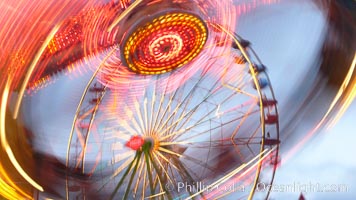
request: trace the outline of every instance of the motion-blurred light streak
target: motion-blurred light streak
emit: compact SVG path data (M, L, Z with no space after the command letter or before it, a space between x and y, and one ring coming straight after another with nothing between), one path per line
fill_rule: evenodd
M69 164L69 160L70 148L74 132L76 124L80 110L82 104L86 95L89 90L89 88L94 80L97 74L103 65L104 64L100 64L86 85L80 100L79 101L74 117L69 135L67 146L66 157L66 165L68 168ZM66 198L69 199L69 195L68 186L69 188L68 181L68 177L66 177ZM106 61L106 59L110 57L115 50L115 48L113 48L107 55L102 62L102 63ZM83 151L83 159L84 157L85 151ZM85 143L87 143L87 140L85 140Z
M244 48L232 33L231 33L223 27L222 27L218 25L217 28L219 28L231 37L241 51L247 61L249 65L249 68L252 75L253 80L258 92L259 96L259 100L260 108L263 108L263 102L261 90L260 86L259 81L256 76L257 75L253 67L253 66L252 62L244 49ZM250 193L248 198L249 200L253 198L254 193L257 183L261 169L262 165L262 162L258 162L257 164L258 164L256 172L256 176L253 185L253 187ZM262 138L261 142L260 151L262 152L264 151L265 133L265 125L261 126L262 132ZM261 124L265 124L265 117L264 109L260 109L261 115ZM260 154L260 159L262 160L263 154Z
M131 4L130 4L128 8L123 11L112 23L108 28L108 32L110 32L114 29L113 28L117 26L124 17L132 10L140 4L143 0L136 0Z
M343 96L342 100L340 100L341 105L338 107L340 107L338 111L335 115L332 120L327 127L327 130L331 128L338 122L345 112L355 98L356 92L356 81L355 72L356 58L356 54L355 52L354 58L346 76L334 100L331 105L333 108L338 100L339 101L340 97ZM332 108L330 106L330 108L328 111ZM350 90L348 92L347 88L348 89ZM349 82L352 81L351 83Z
M19 111L25 90L27 86L32 74L40 59L47 47L49 43L60 28L61 24L58 24L54 26L54 27L48 35L39 49L36 53L32 61L24 78L21 88L20 87L18 98L15 105L14 112L14 118L15 120L18 116Z
M224 188L219 190L212 192L214 193L209 194L209 197L213 197L215 199L219 199L237 191L233 191L237 188L234 188L228 191L224 190L227 186L231 185L235 186L235 183L242 178L253 172L252 170L257 167L258 167L258 164L261 163L270 156L272 152L276 150L276 147L271 148L273 149L265 149L265 151L262 157L242 173L238 175L236 174L227 179L228 182L221 185L226 187L220 187L220 188ZM253 195L249 194L249 196L245 199L247 199L251 200L253 197ZM214 196L214 195L219 193L220 192L224 193L217 197L215 197ZM248 184L250 183L246 183L244 184ZM243 187L246 185L242 185Z
M104 5L99 1L90 1L81 6L72 6L67 9L79 11L66 13L68 0L62 5L52 2L47 6L59 12L50 12L48 18L57 18L62 23L80 27L77 33L83 33L82 37L65 37L73 30L64 25L60 26L56 20L49 20L42 23L54 27L43 43L35 40L16 55L16 62L24 64L15 65L23 71L15 69L14 80L5 89L6 101L2 100L0 109L1 142L10 159L23 177L39 191L44 189L27 176L14 156L7 148L5 129L5 114L8 105L12 106L8 99L16 97L14 119L20 122L22 115L31 118L31 108L24 107L26 102L30 107L34 98L48 95L44 89L55 75L65 79L78 80L89 74L81 73L90 71L94 73L79 96L73 95L73 99L80 99L75 111L68 140L65 144L66 150L62 152L61 145L56 146L56 151L65 154L65 166L60 161L55 163L60 172L51 174L58 177L58 189L55 181L48 183L48 187L55 190L61 198L89 198L93 188L100 187L98 196L109 194L111 199L121 195L125 198L151 198L162 196L171 199L171 193L164 188L166 182L173 184L182 179L193 181L201 179L221 185L240 173L249 180L254 180L253 191L265 160L271 153L265 143L265 114L271 110L263 104L264 92L254 68L254 61L235 35L236 22L242 13L246 13L260 5L277 3L273 0L255 0L250 2L203 0L189 1L173 0L183 12L197 12L202 24L206 23L206 43L199 43L202 52L181 67L168 72L163 70L161 76L146 76L137 73L121 62L123 52L120 45L128 33L121 24L124 19L151 6L160 7L162 1L135 1L119 0ZM170 34L153 41L148 53L155 54L154 46L166 41L175 46L170 55L158 55L159 64L171 57L176 57L183 47L185 40L194 41L194 34L186 37L175 34ZM109 90L92 109L86 110L87 92L95 80ZM230 171L241 163L240 167L216 181L224 171L210 165L217 165ZM34 17L36 24L41 22L48 9L43 9ZM41 140L41 135L30 124L29 131L37 137L34 141ZM230 164L221 160L230 152L235 154ZM137 145L123 145L131 142L133 137L139 137L142 142ZM82 146L72 163L73 147ZM63 59L56 63L56 58L50 59L56 53L62 53ZM22 47L31 38L31 34L27 34L19 46ZM85 124L87 130L83 131L79 126L89 117L91 122ZM69 46L73 46L74 52L63 51ZM4 24L14 26L16 31L20 29L17 25L7 22ZM9 35L10 31L1 30L0 35ZM31 9L25 13L15 10L26 16L32 14ZM89 174L84 173L88 166L93 167ZM33 32L36 27L28 24L29 31ZM94 149L94 157L89 157L90 149ZM95 130L98 134L90 137L90 132ZM84 56L71 59L77 53ZM18 88L15 79L23 84ZM231 43L236 43L237 48L231 48ZM254 195L252 190L249 194L249 200ZM96 144L97 149L92 148L89 144ZM43 56L46 47L49 53ZM18 3L26 4L26 0L22 0ZM90 178L97 180L96 176L101 176L97 182ZM63 60L68 61L64 67ZM253 165L245 171L249 164ZM238 5L233 8L233 2ZM80 69L75 67L81 65ZM45 72L49 68L54 68Z
M214 188L224 188L222 187L217 187L224 183L233 177L237 174L242 170L254 162L256 162L251 166L249 167L247 171L249 171L260 163L261 163L261 161L271 153L274 149L269 149L271 150L265 149L256 156L246 163L244 163L234 170L227 174L223 177L213 183L207 187L206 187L202 190L195 193L184 199L187 200L191 199L204 192L207 190ZM242 176L244 175L246 171L241 175ZM208 195L212 195L214 193L212 193ZM247 198L250 200L251 198L252 197ZM217 191L212 191L215 192L219 192Z
M12 199L21 199L25 198L28 199L32 199L31 194L29 194L24 191L16 185L16 184L8 175L1 163L0 164L0 195L4 196L5 198Z
M6 83L3 93L1 101L0 114L0 131L1 145L2 147L5 151L11 162L20 175L30 184L35 188L38 190L42 192L44 191L42 187L29 176L21 166L16 159L9 144L8 143L6 136L6 127L5 129L6 123L5 125L6 117L6 112L7 104L9 96L10 89L11 79L9 78Z
M353 61L343 82L328 109L319 122L310 130L308 132L300 141L287 152L283 159L283 163L287 162L298 150L304 146L306 142L307 142L324 127L330 128L335 125L342 116L348 107L355 98L356 92L356 80L354 76L355 67L356 61L356 53L353 60ZM336 116L332 115L336 108L337 110L338 108ZM349 88L350 91L346 90ZM352 81L351 83L350 85L350 81Z

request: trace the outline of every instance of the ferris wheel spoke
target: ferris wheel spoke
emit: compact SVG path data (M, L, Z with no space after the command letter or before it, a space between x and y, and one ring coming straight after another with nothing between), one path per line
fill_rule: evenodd
M130 191L131 191L131 185L135 176L136 176L136 172L138 168L140 161L141 163L141 158L142 152L138 152L138 154L135 165L132 172L131 176L127 185L126 190L124 194L123 199L126 200Z
M134 112L129 108L131 107L128 103L128 101L123 101L124 103L123 107L124 115L122 116L125 116L129 117L129 121L126 117L124 118L121 116L118 116L122 118L117 119L113 119L119 121L120 127L121 128L125 129L129 134L130 136L135 135L141 131L142 131L142 122L140 126L136 118L140 118L139 119L140 122L141 113L139 110L139 103L138 103L136 98L130 99L132 100L134 104L134 108L136 109L136 114L138 114L138 116L134 117ZM130 124L127 122L131 122ZM115 127L117 126L112 126Z
M164 152L173 155L171 156L176 156L181 158L184 159L188 160L205 168L210 169L208 170L213 171L217 170L207 164L198 159L195 158L187 155L188 154L179 154L177 153L164 148L160 147L159 151L160 150ZM168 159L165 160L169 163Z
M186 159L188 161L195 163L195 164L200 166L204 168L202 169L207 169L212 172L216 172L218 169L208 165L207 162L205 162L196 158L195 158L191 156L189 156L185 154L185 155L182 156L181 159Z
M144 151L144 155L146 163L147 171L148 179L150 190L150 194L151 196L154 195L154 191L155 191L153 179L151 171L151 169L150 165L151 165L149 160L149 156L147 151Z
M133 191L134 198L136 198L137 192L138 192L138 188L141 182L141 179L144 178L145 174L142 178L142 174L145 173L142 171L146 171L144 169L145 165L144 162L140 162L139 172L138 173L137 178ZM145 185L144 182L143 180L143 185Z
M125 172L121 178L119 182L112 193L109 199L112 200L113 200L117 192L123 183L126 177L130 172L132 169L133 164L136 162L138 162L138 159L141 153L142 152L137 152L133 160L129 163L128 167Z
M250 146L248 143L247 147L252 154L252 155L256 156L254 155L257 155Z
M150 162L151 160L152 165L154 168L156 172L159 184L160 184L160 189L161 191L159 192L165 192L165 193L169 199L172 199L172 197L169 190L167 190L166 185L166 180L163 178L162 173L158 166L157 166L155 161L153 159L151 154L149 152L148 154ZM168 175L167 177L169 177Z
M188 123L195 112L191 112L189 115L185 115L184 110L185 112L185 108L181 113L181 114L178 119L179 119L181 120L176 120L175 124L174 122L173 124L174 124L172 128L168 129L168 133L171 132L173 132L176 128L177 130L177 126L181 123L183 123L179 126L182 127L187 123ZM210 115L211 112L210 112L206 114L201 118L207 117L206 116ZM163 131L162 136L164 133ZM185 119L184 121L182 120ZM178 130L180 129L179 127Z
M189 104L189 102L193 97L192 95L188 100L188 101L181 110L181 114L179 115L178 113L173 116L171 122L171 124L174 124L170 129L167 130L167 132L171 132L172 130L176 130L175 129L178 125L180 123L175 123L175 125L173 122L178 121L181 116L186 110ZM163 132L159 133L162 135L165 133ZM176 119L176 115L177 117L178 119Z
M192 96L191 93L189 93L181 102L185 104L184 109L182 109L180 116L177 118L182 118L184 115L185 111L190 103L191 99L193 99L194 94L194 92ZM192 110L196 110L202 103L205 103L208 98L213 96L215 92L212 92L210 89L208 95L204 96L202 101L195 106ZM219 80L218 80L213 84L212 88L215 88L219 82ZM200 78L197 83L197 84L204 79L202 79ZM191 114L195 113L193 112L189 113ZM201 77L204 77L202 74ZM190 95L190 98L187 97L189 97L188 95ZM217 91L219 88L218 86ZM185 118L187 117L186 115Z
M177 183L179 181L177 177L176 176L177 174L175 172L179 171L177 167L174 167L176 166L172 164L174 163L167 163L167 169L168 167L167 171L169 171L169 175L170 173L172 180L175 182L173 183Z
M199 83L205 79L200 78L205 76L206 71L202 71L200 75L200 77L196 83L194 87L186 96L183 100L179 99L177 101L182 103L176 108L180 108L181 112L180 113L182 114L174 114L172 121L176 121L175 119L176 115L179 119L182 116L189 107L191 101L196 93L193 92L197 89L195 88L199 88L198 84L201 84ZM178 124L174 125L177 126ZM184 106L181 105L184 104ZM215 83L214 85L216 85Z
M146 180L147 174L147 170L144 169L143 172L143 179L142 188L142 192L141 199L145 199L145 193L147 185L147 178ZM143 169L144 168L147 166L143 165Z
M148 126L148 130L147 130L149 134L151 134L153 129L154 123L153 119L155 111L154 113L154 106L156 102L156 87L153 87L151 102L150 114L151 114L148 120L149 120Z
M191 97L191 96L196 89L198 85L203 78L204 77L199 77L198 82L194 84L194 86L190 89L188 93L178 104L175 108L167 118L164 122L163 121L163 115L160 121L162 123L158 123L160 124L160 126L157 131L158 132L160 132L166 125L173 116L177 113L178 109L180 109L183 104L184 103L185 103L188 98ZM165 112L167 111L169 106L170 106L173 98L171 98L169 104L168 103ZM176 92L178 91L177 89Z
M196 137L200 136L212 131L220 128L223 126L230 124L239 120L243 119L244 116L242 116L233 119L227 122L225 122L220 125L213 127L212 127L205 131L201 131L194 135L187 137L184 138L184 140L189 140ZM172 133L171 136L178 136L173 140L177 140L184 135L180 134L183 133L192 129L197 126L206 122L210 120L210 119L205 120L207 121L200 122L195 124L191 126L186 128L186 129L176 131L179 133ZM259 112L259 110L252 112L247 115L250 115Z
M127 140L133 135L137 135L138 133L142 133L143 129L142 128L143 124L142 122L140 126L139 124L135 118L136 117L130 117L130 125L126 119L120 120L120 119L118 120L120 125L119 127L124 129L129 134L122 135L120 135L125 133L126 132L121 132L115 137L121 138L125 140ZM132 116L133 114L133 112L126 106L130 106L127 104L126 105L123 109L124 109L126 117L127 116ZM136 100L134 104L135 109L137 109L138 117L140 119L142 119L141 113L139 110L139 105ZM116 126L112 126L114 130L116 127Z
M248 143L250 143L252 139L259 138L256 136L258 131L261 127L261 123L260 125L256 127L256 128L253 132L253 133L250 137L248 141Z
M137 123L135 119L132 119L131 122L137 125L134 125L134 128L131 127L133 126L130 126L126 120L118 120L120 124L120 127L124 129L128 132L129 132L130 135L134 135L139 131L134 129L137 128L139 129Z
M141 107L139 102L136 97L135 99L134 97L134 106L136 110L136 115L138 119L138 122L133 118L132 122L133 124L136 128L138 132L135 133L135 135L139 133L145 133L144 116L144 115L141 110L140 107Z
M234 91L247 96L251 96L250 97L255 99L258 100L258 96L252 94L243 90L241 90L241 87L238 87L238 88L225 84L224 85L224 86L232 90L234 90Z
M159 123L159 120L158 119L161 112L164 101L164 99L165 95L161 95L161 96L158 107L157 111L156 112L155 111L156 115L153 119L152 117L152 121L151 124L153 124L152 127L152 129L148 132L151 133L155 130ZM155 97L154 100L152 100L153 103L156 99ZM153 116L155 115L153 114L152 114Z
M177 129L179 130L175 133L177 133L181 134L187 131L188 130L192 129L192 128L197 126L202 123L199 122L199 121L197 122L193 125L189 127L188 127L185 129ZM178 135L173 132L173 133L168 134L162 138L170 137L177 136L176 138L177 138L180 136ZM191 119L193 112L191 115L187 117L185 121L182 125L183 127L189 120L190 122L190 117ZM213 110L209 112L203 116L200 120L202 120L206 117L210 115L210 114L214 112L214 110ZM179 122L179 121L175 123L176 124L180 123ZM167 129L167 133L169 131L171 130ZM162 132L162 134L166 133L166 132ZM185 130L183 131L178 131L180 130Z
M120 162L126 159L130 160L128 158L132 157L135 153L132 151L127 151L123 153L120 152L120 154L116 154L114 158L113 158L111 162L112 164Z
M180 157L182 157L182 154L177 153L162 147L159 147L158 150L166 153Z
M163 111L161 116L159 120L158 121L159 113L161 113L161 111L166 93L162 94L161 96L161 100L159 109L157 113L157 116L155 121L154 130L156 130L160 128L158 127L162 124L165 117L168 112L169 109L173 100L178 93L178 90L175 90L173 94L173 95L170 96L167 104ZM167 90L167 87L166 88Z
M129 158L116 169L111 177L112 178L116 177L117 175L123 171L126 167L130 166L131 163L135 160L136 156L132 159L134 160L132 160Z
M202 120L207 117L211 115L210 114L214 111L217 112L219 108L220 103L219 105L215 106L216 108L211 110L210 112L204 115L198 120L197 121L195 124L190 126L191 127L186 128L186 130L190 130L191 128L207 122L210 121L215 118L219 118L220 116L218 115L216 116L203 121ZM175 129L177 130L181 130L183 126L185 126L186 123L190 121L190 117L187 117L185 121L179 126L180 127ZM223 100L221 104L224 103L229 100L230 96L228 97L224 100Z
M90 175L94 173L96 171L100 161L102 157L102 145L100 145L99 148L99 150L96 156L95 155L95 160L93 168L91 169L89 173Z
M199 107L202 103L206 102L206 98L207 100L211 95L206 97L205 98L201 103L197 105L193 108L187 113L183 113L183 110L180 117L179 118L179 119L172 123L172 125L168 127L162 132L159 133L163 135L166 131L169 131L172 127L176 127L178 123L180 123L182 119L186 118L185 119L183 123L180 127L184 126L190 119L190 118L194 113L195 110L199 108ZM213 110L208 113L202 116L201 120L206 117L210 115L214 110ZM224 101L223 99L223 103L224 103L231 97L227 97ZM169 134L169 136L176 135L174 134ZM198 122L195 124L197 125L200 123ZM163 137L166 138L167 138L167 135ZM209 118L208 120L210 120Z
M152 129L149 133L153 133L151 132L156 129L157 125L159 120L158 119L161 112L164 101L164 97L167 95L165 95L167 91L168 85L169 84L167 84L163 93L162 95L161 93L161 99L160 97L158 108L156 112L155 111L156 115L153 119L152 117L152 121L151 123L153 124ZM152 104L155 104L156 98L157 100L156 93L157 84L154 88L154 97L152 97ZM177 89L174 93L175 94L177 93ZM171 98L173 98L172 95ZM152 114L153 116L155 115L153 114ZM153 113L153 110L152 111Z
M184 102L185 106L181 109L181 113L177 120L170 125L164 132L167 130L171 129L172 127L176 127L180 121L184 118L190 119L188 117L195 113L193 112L197 109L198 109L201 104L205 103L208 98L213 96L216 93L214 92L210 92L210 95L208 95L197 105L187 113L184 112L193 96L191 94L196 88L198 84L202 79L203 78L199 78L197 83L195 85L186 96L183 100L179 101L182 103L179 103L176 107L176 108L172 113L171 115L161 127L163 127L167 124L171 117L175 118L173 117L178 114L176 114L177 109L181 108L181 107ZM213 88L215 88L220 81L220 79L219 79L213 84ZM221 86L216 89L217 90L222 87ZM158 132L162 131L161 130L160 128ZM202 77L204 76L199 76Z
M183 84L183 81L176 84L181 86L179 87L181 88L174 90L173 94L170 94L170 92L165 92L164 91L163 96L170 96L166 99L169 99L167 103L166 104L163 114L158 122L160 122L156 125L160 125L164 124L164 120L166 119L170 119L171 116L169 115L176 112L175 110L179 107L179 103L175 106L173 106L173 102L182 102L181 97L182 99L183 93L180 91L185 91L188 85L187 84ZM171 111L172 108L176 109L173 111ZM174 77L170 78L169 79L174 79ZM160 127L156 127L157 130ZM171 80L173 81L175 80Z
M182 180L188 180L188 182L192 184L192 183L196 182L193 180L195 180L191 175L182 162L176 157L172 157L172 161L176 164L179 170L179 173L177 173L181 176ZM188 190L188 192L191 196L193 194L191 190ZM205 197L201 194L201 195L203 198ZM198 177L197 175L196 177Z
M144 123L144 128L143 126L144 132L141 133L143 133L147 132L149 129L148 115L147 106L148 102L147 101L147 97L145 97L144 102L144 106L143 104L144 110L144 120L145 118Z
M160 151L156 151L155 153L165 161L167 162L165 163L168 163L170 167L172 167L176 169L177 171L178 169L174 164L170 162L168 158L163 155Z
M182 116L177 120L169 126L166 128L165 128L163 132L167 131L168 130L177 123L181 122L179 121L181 120L188 116L189 115L194 113L202 103L202 102L200 103L193 108L187 113ZM163 130L161 129L165 126L161 126L160 130ZM166 138L167 138L167 134L166 136L163 137ZM206 99L208 98L207 96Z
M245 157L242 153L240 147L240 145L235 145L237 144L233 143L233 147L237 154L240 159L241 160L245 160Z
M153 152L152 154L157 162L159 164L168 180L170 183L170 184L174 185L174 184L171 178L166 169L163 165L159 158L158 157L156 153L157 152Z
M159 190L160 188L159 189L158 185L159 187L160 182L159 181L159 177L157 176L157 172L156 171L152 171L152 174L156 175L154 177L154 183L153 181L154 185L154 189L155 193L153 196L157 194L156 192L157 188L158 187L158 188ZM151 170L153 170L153 167L151 162Z
M236 136L240 129L243 124L247 118L250 114L250 113L254 113L253 108L254 108L257 106L252 104L245 115L242 118L240 122L235 129L231 135L231 138L233 142L233 138Z
M211 149L218 148L231 147L234 145L230 143L226 143L227 140L228 142L228 138L226 138L226 139L210 141L194 141L174 142L161 145L161 146L170 145L183 145L193 149L193 148L198 149ZM183 155L184 158L187 155Z
M257 101L254 100L256 99L251 98L250 100L246 100L246 101L227 110L223 111L220 111L221 106L219 105L221 105L227 101L228 100L230 99L225 99L227 100L219 104L218 105L218 106L216 110L216 114L217 118L220 118L222 115L227 114L233 112L242 112L238 110L240 110L250 104L254 104L254 102L257 106ZM235 93L230 96L232 97L237 94ZM244 114L246 113L241 113Z
M115 134L109 134L105 135L104 140L111 140L115 139L117 140L126 141L130 139L132 135L132 133L130 132L120 131L116 129L119 128L123 128L121 127L116 126L118 125L113 125L112 128L105 128L102 130L106 133L117 133Z
M179 173L177 174L181 174L181 175L183 179L183 180L187 180L187 179L191 181L194 180L184 166L184 165L180 159L178 159L178 157L183 158L198 165L211 171L216 171L217 169L211 167L206 164L205 164L200 160L192 157L185 154L181 156L177 156L180 154L169 152L172 156L170 156L171 162L168 162L168 159L167 162L169 163L169 167L172 171L172 165ZM183 177L181 173L182 172L184 172L184 173ZM171 170L171 174L174 174L173 170L172 172ZM197 174L196 177L198 177ZM167 177L169 177L168 175Z

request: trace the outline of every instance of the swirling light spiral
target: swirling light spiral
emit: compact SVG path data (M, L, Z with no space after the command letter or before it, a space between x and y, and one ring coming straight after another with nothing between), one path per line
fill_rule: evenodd
M173 12L171 13L164 13L154 17L151 21L147 22L143 25L139 24L124 43L123 59L126 64L132 71L142 74L159 74L168 72L185 64L194 59L201 51L207 39L207 29L203 21L197 16L189 13L177 12Z

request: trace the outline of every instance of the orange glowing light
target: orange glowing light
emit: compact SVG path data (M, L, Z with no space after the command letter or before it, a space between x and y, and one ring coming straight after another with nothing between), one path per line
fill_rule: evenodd
M139 25L128 37L128 39L124 42L123 53L123 59L129 69L140 74L160 74L168 72L180 67L192 60L200 53L207 39L207 29L205 23L198 16L188 13L175 12L171 13L167 13L156 16L151 21L147 22L143 25Z

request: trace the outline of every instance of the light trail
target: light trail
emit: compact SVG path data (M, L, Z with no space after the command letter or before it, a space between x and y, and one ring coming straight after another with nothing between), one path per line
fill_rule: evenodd
M264 154L262 158L257 161L257 162L250 166L250 167L237 177L230 181L230 182L234 182L246 175L248 173L260 163L262 163L267 156L268 156L277 148L275 147L271 149L265 154ZM232 190L227 192L225 191L223 192L225 193L216 198L217 199L219 199L230 194L234 192L234 190ZM227 185L230 183L226 183Z
M265 152L269 149L266 149L257 155L247 163L244 163L237 168L226 175L213 183L207 187L206 187L198 192L186 198L185 200L187 200L191 199L196 196L204 192L210 188L214 188L230 179L230 178L234 176L242 170L258 159L258 160L253 166L260 164L264 157L270 153L273 149L269 150L267 153ZM265 156L264 153L266 153L267 154Z
M97 113L99 109L99 105L104 97L106 92L107 87L105 86L103 89L103 91L101 93L100 99L99 99L94 108L93 112L91 116L87 133L85 137L85 144L84 144L82 152L83 152L82 163L82 172L84 175L85 169L85 162L86 154L89 138L93 124L95 119L96 113Z
M255 69L254 71L253 65L250 59L242 45L240 43L231 32L227 30L223 27L222 26L211 23L210 24L216 28L220 29L230 36L234 41L238 47L244 57L249 64L249 69L251 73L256 89L258 93L259 98L261 122L262 126L261 125L262 133L262 137L260 149L260 153L264 151L264 146L265 128L264 123L265 125L265 118L263 102L261 90L259 83L257 79ZM248 200L252 199L253 195L254 194L258 179L259 179L259 175L261 168L261 163L259 163L258 168L256 171L256 176L254 182L253 187L248 198Z
M7 103L9 95L11 81L9 77L6 83L3 93L1 101L0 114L0 133L1 145L7 154L11 162L19 174L31 185L38 190L42 192L44 191L42 186L41 186L30 177L24 170L18 162L15 157L10 146L7 141L6 136L6 130L5 126L6 126L5 122L6 116L6 111Z
M356 92L356 78L350 83L353 74L354 74L356 63L356 54L355 52L354 58L347 74L337 94L337 96L334 100L332 104L332 106L334 106L341 96L342 94L346 96L345 98L344 96L344 103L343 101L341 107L338 112L335 116L334 118L329 124L327 128L329 129L335 125L338 122L345 112L355 98ZM350 84L352 86L351 91L345 94L345 91Z
M347 75L344 80L344 81L339 90L328 109L322 118L315 127L314 127L307 133L305 137L302 138L292 149L288 151L284 157L283 162L283 163L288 161L309 139L327 123L327 120L330 116L332 112L335 108L337 104L342 96L345 90L348 86L353 74L355 69L356 59L356 53ZM335 119L329 124L328 128L329 128L333 125L340 119L342 115L346 110L346 109L351 103L354 100L356 91L356 85L355 87L356 80L352 82L353 86L350 93L346 95L346 102L341 105L343 109L339 111Z
M157 194L146 197L144 198L147 199L151 199L156 197L161 196L167 193L165 192L160 192L162 193L157 193Z
M32 74L40 59L47 47L50 42L59 29L61 25L62 24L57 24L51 31L47 36L40 48L35 55L35 56L31 63L25 76L19 92L17 101L16 101L14 110L14 114L13 118L16 119L17 119L19 111L22 101L26 87L27 86Z
M9 177L7 173L2 166L0 162L0 195L4 196L4 197L12 200L13 199L21 199L25 198L28 199L32 199L32 197L17 186L15 182Z
M70 166L69 165L69 156L71 143L73 136L74 131L77 120L80 110L81 106L88 91L91 84L99 71L102 67L104 62L114 53L115 49L114 47L106 56L101 63L97 68L88 82L85 88L77 107L72 124L68 140L66 155L66 167ZM69 198L69 193L68 186L69 188L68 178L66 174L66 199L68 200Z
M113 22L109 27L107 31L110 32L112 31L115 26L117 26L118 23L132 10L143 1L141 0L137 0L132 4L119 15Z

